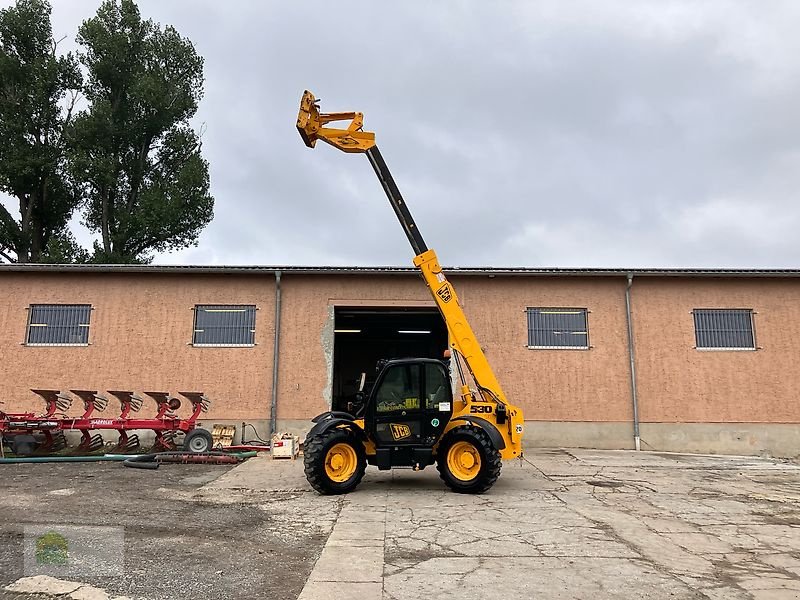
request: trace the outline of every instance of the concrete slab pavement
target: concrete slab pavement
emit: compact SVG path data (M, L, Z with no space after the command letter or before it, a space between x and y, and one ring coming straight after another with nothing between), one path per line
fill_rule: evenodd
M330 523L330 535L300 595L300 600L328 599L352 593L357 598L395 600L426 597L472 599L519 597L554 598L688 598L764 599L800 598L800 465L768 459L620 451L544 450L529 453L524 460L505 463L500 480L490 492L479 497L454 494L445 489L434 468L418 474L404 469L381 473L371 468L357 491L339 498L321 497L309 491L302 473L302 462L250 461L205 487L209 494L232 488L268 495L279 491L296 493L295 504L322 508L323 523Z

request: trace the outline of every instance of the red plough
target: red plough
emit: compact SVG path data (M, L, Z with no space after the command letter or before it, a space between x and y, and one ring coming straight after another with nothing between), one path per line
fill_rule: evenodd
M104 411L108 405L108 399L96 390L70 390L73 394L83 401L84 409L82 415L73 417L67 414L73 402L73 398L59 390L32 389L33 393L39 396L45 403L45 413L6 413L0 410L0 437L9 441L15 454L45 453L60 450L66 446L64 431L79 431L82 437L76 452L83 453L99 450L105 443L100 430L115 430L119 436L114 452L133 452L139 448L139 436L132 430L152 430L155 435L154 452L176 450L175 435L180 432L187 434L196 429L198 416L209 409L210 401L202 392L178 392L192 404L192 414L184 420L175 413L181 407L181 400L167 392L145 392L157 405L156 415L152 418L137 418L130 415L139 411L143 405L143 398L130 391L108 391L120 404L120 414L112 418L99 418L95 413ZM192 446L199 448L207 437L210 445L211 433L207 435L193 435L195 442Z

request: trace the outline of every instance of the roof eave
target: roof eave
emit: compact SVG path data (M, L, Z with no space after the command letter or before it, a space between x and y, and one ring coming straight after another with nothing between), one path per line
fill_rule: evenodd
M270 275L280 272L284 274L329 275L410 275L418 273L417 268L395 266L361 267L307 266L209 265L134 265L100 264L17 264L0 264L0 272L65 273L125 273ZM551 276L618 277L631 275L635 277L781 277L800 278L800 270L792 269L702 269L680 268L546 268L524 267L444 267L445 271L451 275L478 276Z

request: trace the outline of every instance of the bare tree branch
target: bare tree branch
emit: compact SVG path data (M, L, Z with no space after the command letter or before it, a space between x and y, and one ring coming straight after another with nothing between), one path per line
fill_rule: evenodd
M4 259L9 263L16 263L16 260L12 258L9 254L6 253L6 248L0 248L0 256Z

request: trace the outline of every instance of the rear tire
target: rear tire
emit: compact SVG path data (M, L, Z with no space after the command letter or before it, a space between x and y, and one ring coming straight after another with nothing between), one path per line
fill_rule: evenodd
M198 428L186 433L182 446L184 451L197 454L211 451L213 448L213 438L212 433L204 429Z
M502 463L499 451L495 448L486 432L480 428L469 424L455 428L446 434L437 451L437 468L444 483L452 490L458 493L477 494L484 493L492 487L500 475Z
M311 486L321 494L328 495L343 494L352 491L359 484L365 473L367 463L363 444L353 433L345 429L333 428L304 441L304 468L306 477Z

